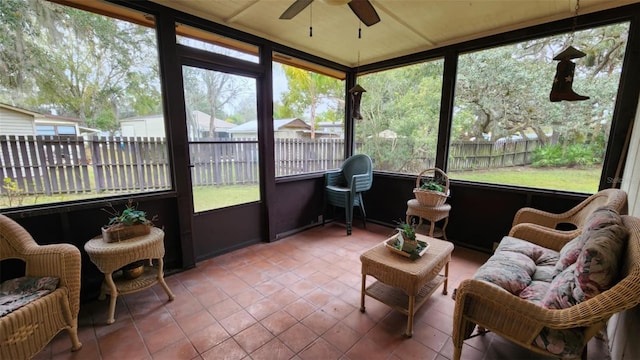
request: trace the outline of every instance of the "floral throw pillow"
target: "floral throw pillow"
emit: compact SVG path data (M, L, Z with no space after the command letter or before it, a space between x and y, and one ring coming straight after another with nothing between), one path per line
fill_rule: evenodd
M585 243L588 238L588 234L583 232L583 233L579 235L564 245L560 251L559 255L559 259L555 266L555 275L559 274L569 266L575 263Z
M563 246L560 252L560 257L556 265L555 275L559 274L570 265L575 263L584 245L589 238L591 232L606 228L610 226L617 225L622 226L622 219L616 210L610 207L602 206L597 208L586 218L582 233L578 236Z
M585 223L583 227L583 232L601 229L609 226L616 225L623 225L621 217L618 212L614 209L610 207L606 206L602 206L597 208L586 218Z
M575 276L581 290L584 294L586 300L602 292L610 288L618 278L619 271L621 264L621 255L626 246L628 231L625 226L613 225L608 227L597 230L591 232L589 237L576 261Z

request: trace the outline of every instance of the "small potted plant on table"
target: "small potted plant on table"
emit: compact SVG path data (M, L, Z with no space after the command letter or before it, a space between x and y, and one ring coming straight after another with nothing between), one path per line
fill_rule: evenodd
M421 257L426 251L428 247L428 243L418 240L416 236L415 229L413 225L402 222L396 227L397 233L386 241L386 247L391 251L414 260Z
M149 234L153 223L152 220L147 219L146 212L138 209L136 204L130 199L123 211L119 212L109 203L108 209L102 209L111 216L107 225L102 227L102 236L104 241L108 243L125 240L134 237Z

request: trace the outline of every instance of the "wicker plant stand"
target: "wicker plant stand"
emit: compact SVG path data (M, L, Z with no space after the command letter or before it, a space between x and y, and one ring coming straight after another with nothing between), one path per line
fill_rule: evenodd
M445 240L448 240L446 234L446 228L448 224L449 213L451 209L451 204L445 204L438 206L425 206L419 203L418 199L412 199L407 202L406 221L407 224L411 224L411 217L414 216L419 218L418 226L422 225L424 219L428 220L430 227L428 235L431 237L438 237L442 236ZM434 235L435 227L435 223L441 220L445 221L439 232Z
M174 296L164 280L163 272L164 240L164 233L160 228L152 227L149 234L136 237L124 241L107 243L103 240L101 235L88 241L84 247L91 260L105 276L105 281L103 282L99 299L106 299L106 294L110 294L110 304L107 324L112 324L115 320L114 316L117 296L142 290L160 283L168 297L169 302L173 300ZM148 260L143 273L140 277L130 280L126 279L121 274L113 275L116 271L126 265L139 260Z
M417 311L439 286L444 283L443 294L447 295L447 284L449 264L454 246L448 242L418 234L417 239L429 243L429 249L420 259L412 260L389 251L383 242L362 254L360 258L362 265L361 312L365 312L365 294L408 316L406 336L411 338L412 332L414 315ZM378 280L366 287L367 275L374 277ZM444 267L444 275L439 274Z

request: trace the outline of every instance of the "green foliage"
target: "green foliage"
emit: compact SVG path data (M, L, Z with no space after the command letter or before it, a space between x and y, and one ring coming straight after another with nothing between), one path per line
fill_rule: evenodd
M423 181L420 187L421 190L429 190L441 192L444 192L444 187L439 183L435 181Z
M550 145L537 148L532 153L532 166L537 167L580 166L582 167L594 165L602 161L600 146L596 145L578 144L572 144L565 146L559 144L557 145Z
M425 167L422 159L435 157L438 127L443 64L441 59L367 75L358 80L367 91L363 96L361 111L364 119L356 123L356 143L360 146L358 151L369 155L374 159L376 170L409 173L416 173Z
M404 238L412 240L416 240L416 236L414 227L413 225L402 222L400 223L399 223L396 229L402 233Z
M274 105L277 116L273 118L292 118L296 117L305 120L312 125L312 131L311 136L315 138L315 126L321 119L326 120L332 120L341 119L344 112L344 99L345 95L344 82L321 74L286 65L282 65L288 84L288 91L283 94L282 100L282 104Z
M137 203L135 203L130 199L124 209L120 213L109 203L107 209L101 209L110 215L108 226L128 226L138 224L148 224L152 222L152 220L147 219L145 211L139 210L137 208Z
M117 127L116 120L124 114L144 115L161 110L155 39L155 32L151 29L118 20L41 0L28 1L18 0L7 0L0 3L0 23L4 24L0 37L0 74L0 101L15 104L20 107L48 113L54 109L58 115L80 118L93 126L112 131Z
M8 177L3 179L3 185L2 185L5 195L8 199L9 206L18 206L22 205L26 195L23 189L21 189L16 181Z

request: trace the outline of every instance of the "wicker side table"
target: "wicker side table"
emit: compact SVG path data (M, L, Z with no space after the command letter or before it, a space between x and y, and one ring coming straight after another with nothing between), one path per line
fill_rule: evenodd
M444 239L447 240L446 233L446 227L448 224L449 213L451 209L451 205L446 203L439 206L430 207L420 204L417 199L412 199L407 202L406 223L410 224L411 216L415 216L419 218L418 226L422 224L423 219L429 220L430 224L429 236L434 237L435 222L445 219L441 232Z
M159 282L167 294L169 302L173 300L174 296L164 280L163 269L163 257L165 253L164 244L164 233L160 228L152 227L149 234L118 242L107 243L102 240L102 236L98 236L88 241L84 247L91 260L105 276L105 281L103 282L99 299L105 299L106 294L110 294L110 304L107 324L111 324L115 321L114 317L117 296L142 290L150 287ZM122 267L138 260L148 260L142 275L135 279L129 280L119 275L112 274ZM154 265L153 260L158 262Z
M413 260L394 253L387 249L384 242L363 253L360 257L362 265L361 312L365 312L365 294L408 316L406 336L411 338L412 332L414 315L417 311L438 287L443 284L443 294L447 295L448 270L454 245L448 242L418 234L417 239L429 243L429 247L426 253L419 259ZM374 277L378 280L366 287L367 275ZM439 274L444 267L444 275Z

